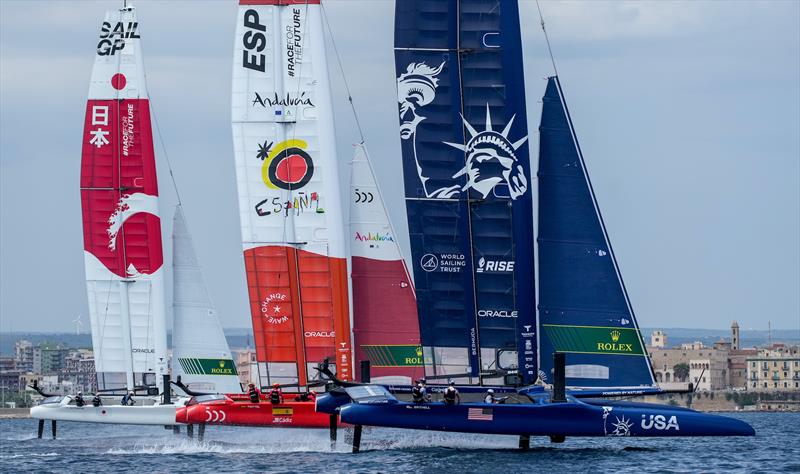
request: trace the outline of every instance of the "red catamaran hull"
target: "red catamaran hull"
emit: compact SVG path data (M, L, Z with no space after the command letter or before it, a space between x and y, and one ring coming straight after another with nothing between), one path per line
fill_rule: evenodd
M186 424L212 424L221 425L286 427L301 428L328 428L330 424L330 415L315 411L315 401L299 402L287 402L275 405L268 402L253 403L249 402L238 402L228 399L224 401L215 401L178 408L176 412L176 422Z

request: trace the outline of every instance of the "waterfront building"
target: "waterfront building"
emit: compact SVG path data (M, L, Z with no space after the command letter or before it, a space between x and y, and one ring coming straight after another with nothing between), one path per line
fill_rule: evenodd
M32 373L34 370L33 364L34 354L34 346L29 340L18 340L15 344L15 354L16 368L23 373Z
M33 368L32 372L44 375L52 375L60 373L64 366L65 360L70 350L58 345L44 343L34 347L33 352Z
M746 358L747 372L747 389L751 391L795 391L800 390L800 346L787 346L781 343L777 343L768 348L759 349L755 355Z
M665 348L667 345L667 336L665 332L661 330L656 330L651 333L651 346L655 348Z
M256 352L248 348L246 349L231 351L235 354L236 368L239 376L239 380L245 387L251 383L259 384L258 365L256 358Z

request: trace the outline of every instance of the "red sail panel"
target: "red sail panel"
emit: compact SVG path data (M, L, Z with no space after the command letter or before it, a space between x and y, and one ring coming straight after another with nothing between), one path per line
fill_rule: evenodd
M295 369L288 373L270 374L271 379L291 378L296 376L300 385L306 385L309 375L306 365L319 363L326 358L336 359L337 369L342 378L350 380L350 361L348 355L336 357L343 348L348 352L350 347L347 287L346 261L284 246L261 246L244 251L257 355L258 362L295 364Z
M355 349L356 360L371 360L371 377L400 376L416 379L424 374L423 361L421 351L415 298L412 286L403 260L381 260L352 256L353 311L354 315L354 337L357 342Z
M83 215L84 249L96 257L108 270L121 277L143 274L151 274L161 268L163 261L161 234L157 200L158 192L148 99L127 99L123 100L88 100L84 128L81 173L81 194ZM88 275L90 279L103 277L99 275Z

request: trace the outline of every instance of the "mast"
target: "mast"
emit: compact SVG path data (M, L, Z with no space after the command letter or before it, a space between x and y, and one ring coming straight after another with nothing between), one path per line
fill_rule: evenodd
M123 9L108 12L101 25L90 86L84 126L80 181L83 218L85 266L96 371L109 387L133 389L136 374L155 374L155 384L163 390L162 375L167 373L167 361L162 244L158 203L158 191L149 106L141 54L139 26L134 8L126 5Z
M326 358L333 360L340 379L352 380L352 357L345 240L334 136L333 117L319 1L240 0L234 52L232 104L232 119L243 247L257 356L262 384L298 384L302 390L316 375L312 367Z
M434 375L459 374L468 382L502 383L501 374L519 372L523 383L533 383L537 375L533 239L533 213L519 17L516 1L500 2L488 0L452 0L440 2L410 0L396 3L395 50L400 125L406 198L422 341Z

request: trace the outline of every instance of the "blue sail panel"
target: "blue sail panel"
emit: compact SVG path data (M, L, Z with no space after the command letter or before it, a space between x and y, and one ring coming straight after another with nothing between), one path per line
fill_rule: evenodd
M491 0L427 1L396 2L395 55L404 179L423 345L437 366L443 358L454 359L452 348L468 348L470 373L474 376L486 370L524 368L524 382L534 382L537 373L531 177L518 11L516 2ZM439 274L423 267L442 255L464 260L463 274L455 275ZM435 310L436 304L447 309L447 317Z
M465 156L471 213L476 299L481 349L495 350L496 355L482 360L485 369L503 368L498 351L516 352L515 363L519 368L525 384L535 381L537 372L533 243L533 206L523 68L518 8L515 1L462 0L460 4L460 62L464 126L466 130Z
M640 332L625 291L584 164L556 78L550 78L544 96L540 130L539 183L539 225L537 242L539 253L539 283L540 363L545 378L552 369L552 352L567 352L567 385L579 387L628 387L653 385L652 372Z

